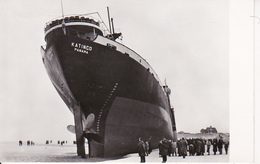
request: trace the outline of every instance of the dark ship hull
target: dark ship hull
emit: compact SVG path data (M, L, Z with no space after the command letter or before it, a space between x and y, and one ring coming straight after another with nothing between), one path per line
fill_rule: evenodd
M72 28L76 28L80 26L68 26L65 32L62 26L49 31L46 35L46 49L43 49L43 61L49 76L52 82L59 94L70 110L74 113L75 108L79 107L82 114L82 126L83 135L88 139L90 156L109 156L122 155L130 153L137 152L138 137L142 137L145 140L151 139L151 147L154 148L158 147L159 141L164 137L169 139L176 140L176 131L173 111L170 107L168 96L155 73L146 61L133 51L123 45L101 35L97 35L91 40L80 37L72 32Z

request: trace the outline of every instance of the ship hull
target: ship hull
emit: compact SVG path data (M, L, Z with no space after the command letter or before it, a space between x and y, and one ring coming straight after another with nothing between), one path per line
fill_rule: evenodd
M62 35L59 37L53 38L47 42L46 50L43 51L43 61L49 76L52 82L59 94L70 110L74 113L74 107L79 105L83 115L83 130L89 142L89 152L90 156L109 156L122 155L130 153L137 152L138 137L142 137L145 140L151 139L151 147L154 148L158 147L159 141L164 137L169 139L176 140L176 136L174 116L170 108L167 96L159 82L151 72L140 63L141 61L137 61L129 56L129 54L118 51L116 47L82 39L75 36L67 35ZM88 116L93 116L90 122Z

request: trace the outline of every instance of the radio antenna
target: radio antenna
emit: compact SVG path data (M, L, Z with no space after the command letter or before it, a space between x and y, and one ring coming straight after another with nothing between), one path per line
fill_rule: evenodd
M113 35L115 32L114 31L114 27L113 18L111 18L112 30Z

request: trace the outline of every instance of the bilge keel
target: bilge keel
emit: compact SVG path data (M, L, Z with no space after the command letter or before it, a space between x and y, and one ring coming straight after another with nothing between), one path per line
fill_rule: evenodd
M76 133L78 155L85 155L84 140L87 137L89 146L89 156L114 156L137 152L137 148L138 138L141 137L145 140L151 139L151 148L157 148L159 142L163 137L174 140L177 140L174 112L170 104L169 98L170 90L167 85L162 85L157 75L147 61L134 51L122 44L116 41L120 37L121 33L114 33L113 20L109 18L110 26L110 30L102 30L103 22L101 18L97 19L89 14L85 15L67 16L53 20L47 23L45 29L45 36L46 46L41 48L42 52L42 59L50 79L60 96L74 115L75 121L75 126L69 125L68 130ZM95 15L100 16L96 12Z

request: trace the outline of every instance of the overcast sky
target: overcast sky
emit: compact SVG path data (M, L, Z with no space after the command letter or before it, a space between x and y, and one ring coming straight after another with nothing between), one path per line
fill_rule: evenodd
M225 0L144 0L140 1L126 0L122 1L110 0L100 0L96 1L84 0L63 0L63 6L64 14L81 14L93 12L99 12L104 21L107 22L106 6L110 6L110 14L114 19L115 30L123 33L123 44L134 50L148 61L163 82L165 78L172 92L171 97L171 103L175 110L175 115L177 130L194 133L200 132L201 129L210 126L216 127L219 132L230 133L229 94L229 68L230 64L229 47L230 38L229 19L229 2ZM0 0L0 17L1 21L0 32L0 42L1 46L0 53L0 74L1 78L0 85L0 127L1 131L0 140L31 140L62 139L71 140L75 139L75 135L67 131L66 126L74 123L73 116L52 85L41 59L40 46L45 45L44 36L44 24L53 18L61 16L62 12L60 0Z

